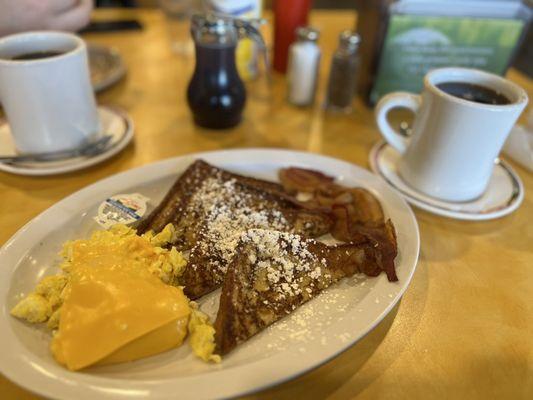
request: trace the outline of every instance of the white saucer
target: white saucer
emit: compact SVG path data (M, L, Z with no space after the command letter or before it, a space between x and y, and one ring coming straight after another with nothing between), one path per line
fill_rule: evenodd
M524 194L523 184L514 170L503 160L495 161L495 167L486 192L480 197L474 200L466 202L449 202L433 198L417 191L406 184L398 174L397 167L400 158L400 154L385 142L380 142L375 145L370 152L369 161L372 170L383 178L388 184L394 188L410 203L417 207L432 213L446 217L464 220L486 220L498 218L508 214L517 209L523 200Z
M75 157L64 160L51 162L29 162L13 164L5 163L0 163L0 171L8 172L21 175L27 175L38 176L60 174L79 170L99 163L111 157L121 151L133 139L134 125L130 117L123 111L114 107L103 106L99 106L98 110L102 132L113 136L108 149L104 152L92 157ZM0 154L5 155L17 154L13 142L9 125L5 119L0 119Z

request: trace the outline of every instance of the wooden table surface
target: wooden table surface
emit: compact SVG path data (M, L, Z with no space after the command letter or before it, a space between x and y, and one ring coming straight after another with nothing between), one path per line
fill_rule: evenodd
M533 398L533 174L515 165L525 185L526 195L522 206L512 215L490 222L465 222L446 219L415 209L421 232L421 253L416 273L402 301L372 332L336 359L297 379L250 397L260 399L326 398L389 399L444 399ZM185 89L193 67L193 56L177 56L170 51L164 18L156 11L130 11L108 10L98 12L96 18L137 17L144 25L144 31L94 35L87 35L88 41L116 46L123 55L129 70L126 80L98 96L99 102L119 105L129 112L136 125L135 143L114 158L84 171L58 176L35 178L0 173L0 244L4 242L28 221L64 197L104 177L160 159L201 151L229 148L256 147L277 147L309 151L329 155L366 167L369 150L379 138L372 111L358 102L352 115L326 115L319 108L294 108L285 102L285 80L277 75L270 89L262 79L249 85L250 95L243 123L231 132L213 133L194 126L185 101ZM339 30L355 26L355 13L322 11L313 13L311 23L322 31L320 41L324 54L321 72L321 94L327 77L330 59ZM0 397L5 400L38 398L0 376ZM518 73L512 71L508 76L533 94L533 83Z

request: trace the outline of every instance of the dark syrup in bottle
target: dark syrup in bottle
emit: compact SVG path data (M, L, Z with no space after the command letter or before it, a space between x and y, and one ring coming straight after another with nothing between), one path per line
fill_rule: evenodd
M235 60L235 54L236 44L206 43L208 44L195 43L196 64L193 76L188 86L187 99L192 112L195 123L200 126L212 129L223 129L233 127L241 121L246 99L246 91L243 83L237 71Z

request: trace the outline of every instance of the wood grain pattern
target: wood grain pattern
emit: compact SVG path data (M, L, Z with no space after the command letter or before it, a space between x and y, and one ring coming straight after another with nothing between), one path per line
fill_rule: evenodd
M299 378L248 398L255 399L348 399L455 399L460 398L477 399L500 398L524 399L533 397L533 242L533 174L513 164L523 180L526 190L525 202L514 214L498 220L486 222L461 222L438 217L415 209L421 232L421 256L414 278L402 301L382 323L357 344L334 360ZM144 31L86 36L89 41L115 46L122 52L129 69L127 79L99 96L99 102L117 104L129 112L136 124L135 143L113 159L87 170L56 177L29 178L0 173L0 244L4 242L29 220L67 195L109 175L157 160L198 151L246 147L278 147L310 151L333 156L366 167L369 150L379 137L371 110L358 101L352 115L331 115L322 113L318 101L315 109L290 107L285 101L285 82L282 76L275 76L273 86L268 88L263 79L250 84L250 96L243 123L235 129L224 133L213 133L194 126L185 102L185 90L193 65L192 56L176 56L170 52L163 17L155 10L135 11L104 10L96 13L97 19L138 17L145 25ZM348 12L319 11L313 14L310 21L323 32L320 43L324 51L321 73L321 94L326 80L330 57L341 29L354 26L355 14ZM0 376L0 398L5 399L38 399ZM509 77L533 94L533 83L512 70Z

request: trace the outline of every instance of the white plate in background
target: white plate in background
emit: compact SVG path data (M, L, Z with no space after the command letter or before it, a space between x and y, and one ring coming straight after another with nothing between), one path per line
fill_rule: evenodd
M93 156L82 156L74 157L58 161L39 161L19 163L4 163L0 162L0 171L21 175L40 176L55 175L80 170L102 162L108 159L123 150L133 138L134 130L134 125L132 120L127 113L117 107L103 106L99 106L98 111L101 129L101 134L111 135L112 138L105 151ZM0 119L0 154L5 155L17 155L9 124L6 119Z
M126 67L118 50L114 48L93 43L88 43L87 46L91 79L92 86L95 92L99 92L112 86L122 79L126 73Z

